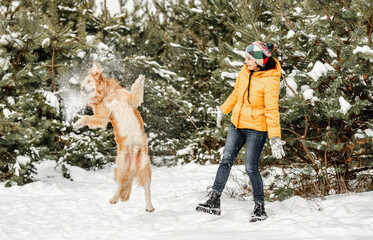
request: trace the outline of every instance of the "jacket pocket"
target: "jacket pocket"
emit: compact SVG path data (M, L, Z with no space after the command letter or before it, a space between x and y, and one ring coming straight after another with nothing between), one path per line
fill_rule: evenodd
M247 122L251 122L253 121L252 114L252 107L247 105L244 105L241 110L240 115L241 119Z
M251 112L251 116L254 120L255 121L264 121L266 120L262 117L266 116L264 114L264 109L260 108L253 108Z

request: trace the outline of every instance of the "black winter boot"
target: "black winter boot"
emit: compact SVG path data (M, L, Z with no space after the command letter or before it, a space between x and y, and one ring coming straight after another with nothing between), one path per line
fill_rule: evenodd
M210 197L205 203L201 203L196 207L196 211L201 212L205 212L210 214L219 215L221 214L221 209L220 202L221 204L220 198L221 194L220 194L214 190L212 190L210 194L209 193Z
M262 221L266 219L268 217L265 211L264 204L265 203L255 202L255 204L254 209L252 213L250 222Z

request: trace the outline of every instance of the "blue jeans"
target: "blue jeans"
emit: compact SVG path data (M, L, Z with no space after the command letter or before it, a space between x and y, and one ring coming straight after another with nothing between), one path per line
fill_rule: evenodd
M221 194L222 193L228 179L231 169L240 150L246 143L245 164L245 169L250 179L252 185L254 201L264 203L264 194L262 178L258 166L261 153L267 138L267 132L263 132L250 129L236 129L232 123L227 134L223 156L217 172L213 187L214 190Z

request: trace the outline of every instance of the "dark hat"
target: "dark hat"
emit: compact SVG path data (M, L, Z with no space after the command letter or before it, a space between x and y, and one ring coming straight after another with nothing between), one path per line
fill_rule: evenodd
M271 58L271 53L274 48L274 46L272 42L265 43L258 41L256 41L248 46L246 49L245 53L247 57L249 57L255 61L259 66L264 67L266 64L269 58L270 56Z

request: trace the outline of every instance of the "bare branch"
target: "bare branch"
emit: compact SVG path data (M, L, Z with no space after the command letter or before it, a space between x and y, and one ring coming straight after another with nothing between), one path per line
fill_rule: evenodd
M299 97L299 96L292 88L288 83L286 80L286 78L284 74L282 74L282 77L287 87L291 90L294 95L294 96Z
M293 30L294 29L294 25L293 24L283 11L281 9L279 5L274 1L273 2L275 6L276 6L279 11L283 16L290 24L291 27L290 27L286 24L285 23L286 27L290 30Z
M310 160L314 165L315 161L310 153L310 152L306 145L305 138L291 129L287 128L285 128L283 129L291 132L296 135L298 140L300 140L301 145L302 144L304 151L305 149L306 154Z

